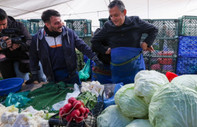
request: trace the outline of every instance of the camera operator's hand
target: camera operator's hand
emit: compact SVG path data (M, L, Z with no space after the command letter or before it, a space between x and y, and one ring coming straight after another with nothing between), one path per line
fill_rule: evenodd
M20 47L20 44L11 44L13 45L9 48L10 50L11 51L12 51Z
M10 40L8 36L5 36L1 38L6 42L7 46L7 48L10 48L12 45L11 38Z

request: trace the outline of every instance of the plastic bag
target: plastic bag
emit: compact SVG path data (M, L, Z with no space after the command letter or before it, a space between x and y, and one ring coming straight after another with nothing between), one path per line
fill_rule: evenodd
M79 71L79 79L85 81L90 77L91 67L90 63L91 65L91 63L89 58L86 64L83 69Z
M80 90L78 85L75 83L74 86L74 91L71 93L67 93L65 100L61 101L57 103L52 106L53 110L58 110L66 104L68 103L68 99L71 97L75 97L75 98L80 94Z
M6 99L5 102L5 106L7 107L13 105L18 108L20 108L24 107L27 103L28 102L32 99L27 98L27 94L28 96L29 92L20 92L18 93L9 93L9 94Z

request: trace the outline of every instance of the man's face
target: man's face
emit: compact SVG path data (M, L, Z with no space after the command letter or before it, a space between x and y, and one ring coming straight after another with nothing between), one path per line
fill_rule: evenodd
M49 30L49 31L54 32L62 32L62 28L63 24L60 18L61 17L51 16L50 21L50 22L45 23L45 24Z
M124 23L126 14L126 10L125 9L122 13L116 5L115 7L114 7L110 9L109 10L110 17L112 22L113 22L115 26L120 26Z
M8 28L7 27L7 22L8 24L7 19L7 18L3 20L0 20L0 32L4 29Z

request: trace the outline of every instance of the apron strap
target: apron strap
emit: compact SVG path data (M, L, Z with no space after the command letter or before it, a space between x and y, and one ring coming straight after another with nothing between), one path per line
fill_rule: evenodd
M141 51L141 53L127 61L119 64L116 64L111 62L110 61L111 65L116 66L121 66L131 62L137 59L142 53Z

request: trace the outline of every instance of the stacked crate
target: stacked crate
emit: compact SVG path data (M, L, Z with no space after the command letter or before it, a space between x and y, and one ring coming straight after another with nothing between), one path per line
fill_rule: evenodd
M183 16L180 20L180 33L178 34L182 35L179 37L178 55L177 64L177 69L176 73L180 75L183 74L197 74L197 16Z
M91 45L90 40L92 35L92 31L91 26L92 28L91 24L91 20L83 19L68 19L70 20L65 20L66 24L67 27L75 31L75 32L78 36L84 40L84 42L86 42L90 47Z
M38 30L44 27L44 24L42 20L40 19L33 19L27 20L20 19L16 20L18 21L24 24L24 25L32 36L33 35L36 33L37 33Z
M150 23L154 25L154 26L158 28L158 34L155 40L152 45L155 51L153 52L144 51L143 53L146 66L146 69L151 70L156 70L162 73L166 73L168 71L175 72L176 70L177 49L178 43L178 29L179 23L177 19L157 19L151 20L146 19L145 21ZM146 35L142 35L142 41L145 39Z
M100 28L102 28L104 25L107 20L108 22L108 18L102 18L100 19L99 20L100 24Z

